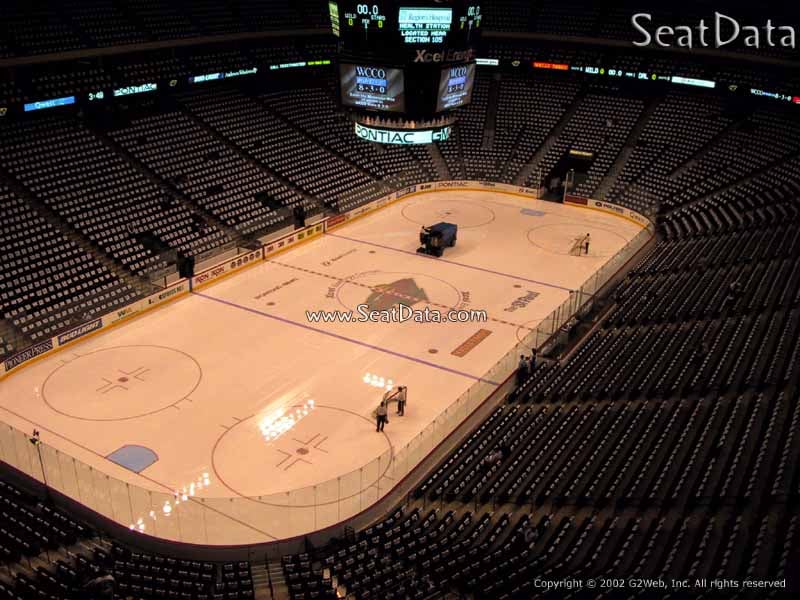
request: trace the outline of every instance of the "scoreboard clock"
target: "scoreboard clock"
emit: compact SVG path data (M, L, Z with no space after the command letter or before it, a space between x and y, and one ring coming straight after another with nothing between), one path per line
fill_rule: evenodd
M345 2L342 15L346 27L359 29L367 33L371 31L384 29L386 25L386 14L383 3L351 3Z
M332 26L335 34L337 27L334 27L334 12L338 23L338 34L345 46L359 52L368 52L372 49L383 47L392 36L392 31L396 29L396 19L391 19L392 15L389 9L393 3L386 0L376 0L372 2L358 2L351 0L340 0L336 2L330 1Z

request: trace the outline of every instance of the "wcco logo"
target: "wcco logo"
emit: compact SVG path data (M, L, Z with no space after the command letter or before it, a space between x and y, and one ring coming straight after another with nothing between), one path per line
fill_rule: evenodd
M356 72L358 76L368 77L373 78L386 79L386 73L385 69L374 67L370 67L356 66Z
M459 67L454 67L450 69L450 78L466 77L467 73L467 66L461 66Z

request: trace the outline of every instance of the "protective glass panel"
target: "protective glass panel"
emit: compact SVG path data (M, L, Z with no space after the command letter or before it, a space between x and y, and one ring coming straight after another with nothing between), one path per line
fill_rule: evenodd
M316 504L315 487L311 486L290 492L292 506L289 510L289 520L293 530L299 533L313 532L316 528L315 519L315 508Z
M0 424L0 459L12 466L17 467L17 458L16 449L14 445L13 429L11 427L4 424Z
M91 469L94 485L94 490L97 504L94 509L107 517L113 519L114 517L111 503L110 484L110 477L96 469Z
M18 462L16 468L39 481L43 480L41 468L39 462L38 454L35 447L30 441L28 436L15 429L12 433L13 442Z
M94 479L93 470L87 465L76 459L74 463L78 483L79 501L94 510L98 510L101 501L95 491L94 486Z
M132 516L130 525L136 530L151 535L156 535L154 526L155 508L154 502L150 491L134 486L130 486L129 491L129 496Z
M179 514L182 541L188 543L201 544L205 544L209 543L205 526L204 505L197 498L187 499L188 500L179 499L178 504L175 508Z
M66 454L61 452L56 451L59 463L59 467L63 489L61 491L72 498L78 500L80 499L79 483L74 459Z
M361 501L362 477L362 471L359 469L343 476L339 478L340 500L340 515L342 520L346 519L360 512L362 508Z
M132 522L133 518L129 493L129 485L110 476L107 481L108 487L108 491L114 520L123 525L128 525Z
M40 444L39 449L41 453L42 462L44 466L44 472L46 476L46 483L50 488L64 493L64 489L63 478L61 472L61 467L57 451L53 448L44 444Z
M174 510L174 505L175 497L171 494L156 492L152 492L151 496L153 500L154 508L152 517L156 536L166 539L180 541L182 541L180 523L180 518L178 512Z
M316 520L318 528L323 528L328 527L337 523L341 520L340 516L339 497L339 480L337 479L320 484L316 486Z

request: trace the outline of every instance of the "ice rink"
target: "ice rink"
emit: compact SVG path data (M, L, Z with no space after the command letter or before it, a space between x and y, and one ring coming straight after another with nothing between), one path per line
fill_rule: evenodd
M203 543L246 543L291 537L319 524L305 519L276 519L270 522L229 499L247 497L254 503L347 475L370 460L407 444L476 381L499 385L484 374L547 315L642 229L634 223L603 212L491 192L452 191L423 194L404 199L136 319L32 364L0 384L1 419L23 431L40 430L43 441L109 476L158 493L190 489L197 500L207 499L221 519L195 535L182 530L180 538ZM440 323L314 323L306 311L348 311L365 304L374 310L388 310L400 303L446 314L452 307L487 311L486 322ZM442 221L457 223L458 243L440 259L417 254L419 227ZM377 433L372 413L382 396L381 382L405 385L409 390L405 417L395 416L393 406L384 433ZM574 238L591 234L589 256L569 255ZM129 511L113 515L119 522L135 522L150 511L132 504ZM388 463L372 476L359 479L363 490L392 472ZM150 527L147 532L170 537L168 531ZM341 507L324 522L342 517Z

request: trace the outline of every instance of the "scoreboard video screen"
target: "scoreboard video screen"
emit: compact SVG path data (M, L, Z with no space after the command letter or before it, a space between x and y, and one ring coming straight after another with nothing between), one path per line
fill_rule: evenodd
M451 28L453 16L453 10L449 7L424 7L420 8L408 7L400 7L398 21L400 33L405 44L443 44L447 35Z
M481 6L474 0L374 0L370 1L346 0L329 0L328 5L332 31L340 39L342 50L368 55L373 59L377 57L404 59L414 56L414 50L421 47L437 52L445 47L459 48L476 43L482 20Z
M402 69L373 65L340 64L342 100L344 105L375 111L401 112L405 110L404 88L405 83Z
M436 112L457 108L470 102L474 85L475 73L475 64L451 66L442 69L440 77L439 91L437 101Z
M429 118L438 113L464 106L470 102L475 74L475 48L479 37L482 14L477 0L375 0L371 1L343 0L328 0L332 31L338 34L338 55L340 67L340 104L356 111L402 113L403 117L412 120Z

